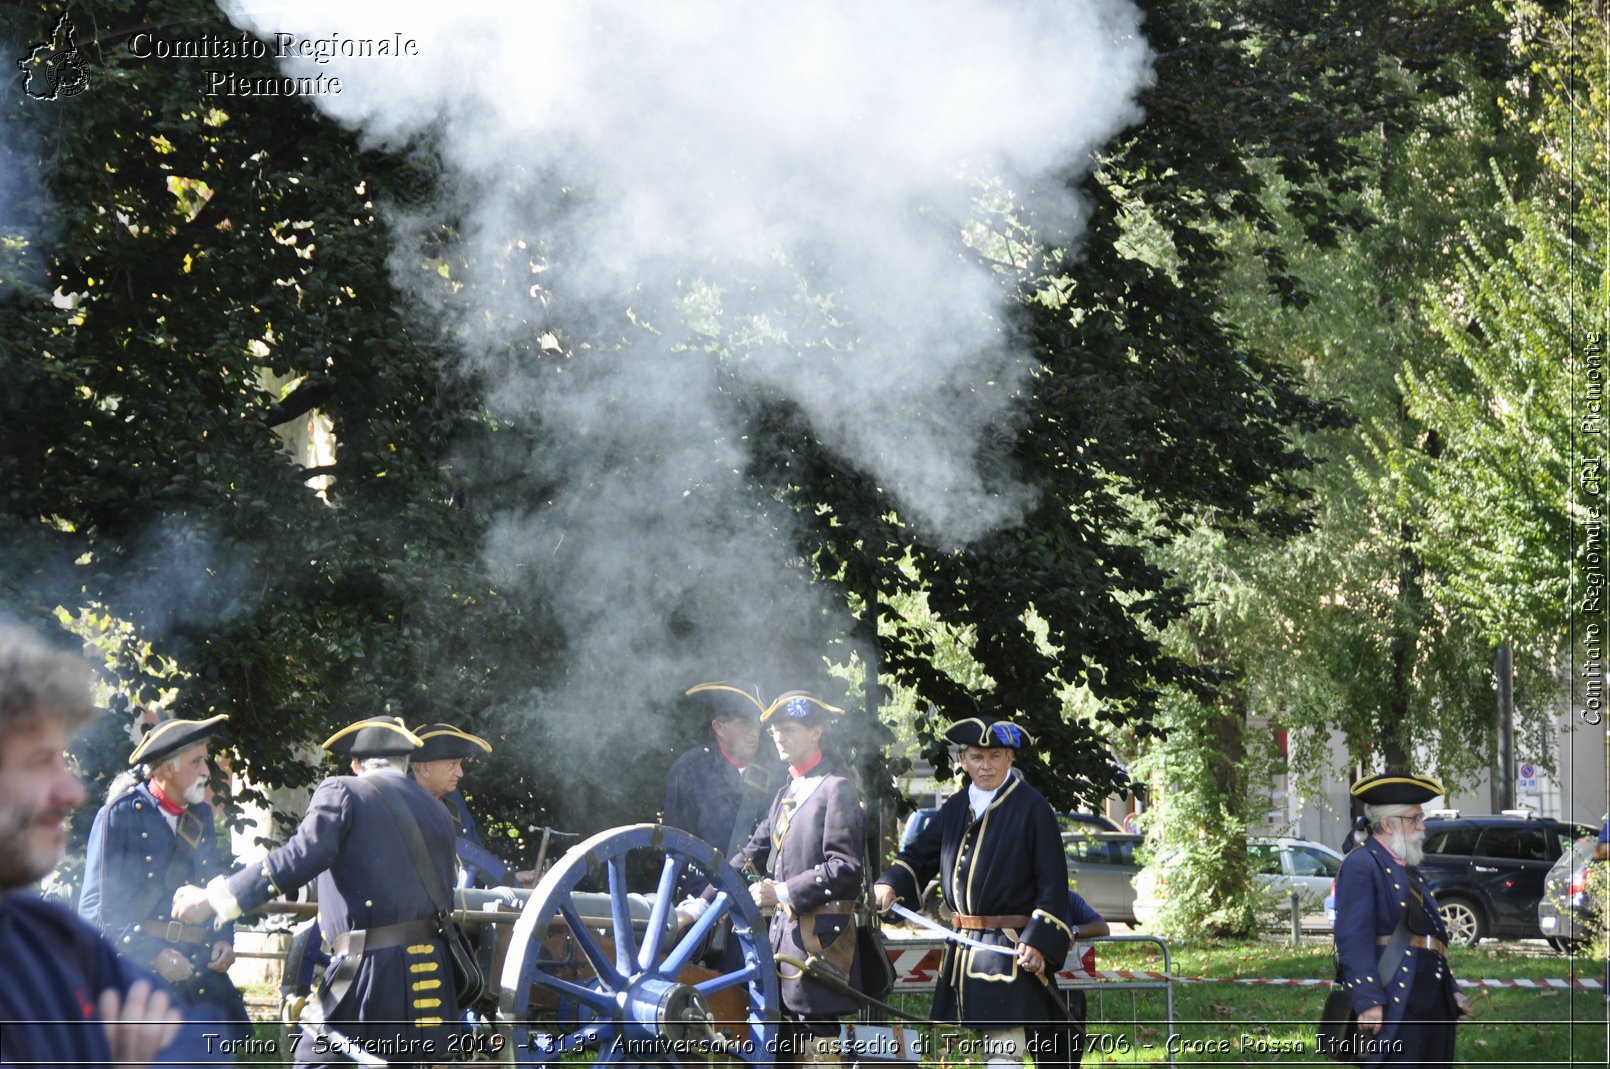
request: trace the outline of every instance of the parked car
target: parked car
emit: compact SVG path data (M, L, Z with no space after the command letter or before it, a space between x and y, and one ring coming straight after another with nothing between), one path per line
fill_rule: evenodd
M1333 927L1333 919L1319 911L1341 865L1342 855L1328 846L1307 840L1282 837L1250 839L1248 846L1254 866L1254 879L1264 890L1272 907L1278 910L1285 908L1292 891L1298 892L1304 927ZM1176 851L1170 850L1161 854L1135 877L1134 912L1140 925L1154 925L1161 905L1168 895L1167 872Z
M1545 877L1543 895L1538 904L1538 922L1541 932L1555 948L1563 952L1574 950L1587 940L1597 922L1600 905L1591 894L1589 876L1597 835L1590 835L1578 839L1562 853Z
M1071 885L1105 920L1136 924L1134 911L1135 891L1133 881L1141 867L1136 856L1137 849L1143 841L1143 836L1119 832L1077 831L1062 835Z
M1539 907L1548 873L1579 837L1597 834L1589 826L1538 816L1523 810L1494 815L1462 815L1456 811L1442 810L1428 814L1422 871L1436 899L1454 945L1472 945L1484 938L1539 938L1545 935L1539 924Z

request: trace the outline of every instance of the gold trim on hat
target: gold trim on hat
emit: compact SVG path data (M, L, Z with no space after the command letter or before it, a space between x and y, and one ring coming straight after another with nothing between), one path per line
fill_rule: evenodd
M779 708L796 699L803 700L816 706L825 712L835 715L842 715L845 711L805 692L790 692L781 695L762 711L759 719L763 722L767 721Z
M425 740L443 736L461 739L473 743L489 754L494 750L488 741L480 737L464 731L449 724L432 724L425 726L415 734L422 744Z
M1431 791L1436 795L1445 795L1445 790L1439 782L1428 777L1418 776L1401 776L1389 774L1378 774L1358 779L1350 789L1350 795L1357 796L1364 791L1379 786L1393 784L1404 784L1416 786Z
M721 691L735 693L743 696L753 703L763 719L767 708L756 693L725 681L715 682L698 684L686 690L683 695L690 697L700 693Z
M165 735L172 734L172 730L187 727L205 727L228 719L228 714L219 714L210 718L198 721L175 719L161 721L149 730L136 746L129 758L130 765L139 763L147 751Z
M394 718L378 718L363 720L347 726L339 730L324 741L320 746L328 751L334 742L346 736L370 727L377 727L397 732L413 743L416 749L423 744L422 740Z

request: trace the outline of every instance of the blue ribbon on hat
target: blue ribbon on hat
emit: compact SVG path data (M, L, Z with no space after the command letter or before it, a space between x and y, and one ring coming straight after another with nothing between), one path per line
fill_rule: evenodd
M795 697L788 700L784 706L782 711L791 718L804 718L810 715L810 704L804 697Z
M1024 732L1014 724L999 722L990 726L990 732L995 739L1007 747L1017 748L1022 745Z

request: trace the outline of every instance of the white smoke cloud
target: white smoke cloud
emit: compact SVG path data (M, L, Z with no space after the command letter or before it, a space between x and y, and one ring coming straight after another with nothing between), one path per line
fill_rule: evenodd
M343 90L313 102L381 147L430 144L442 162L442 211L459 225L453 268L466 286L449 302L419 269L419 219L396 219L398 280L452 326L495 411L537 418L554 445L538 462L561 481L550 505L501 517L486 549L503 573L542 588L596 655L661 665L666 679L744 671L718 661L723 650L766 669L820 654L824 609L770 518L757 523L739 417L745 404L760 396L794 403L822 441L882 487L904 519L955 545L1019 518L1035 490L986 478L974 460L982 434L1014 424L1032 362L1011 350L999 317L1012 281L979 261L962 243L984 181L994 182L1053 239L1072 238L1079 214L1065 181L1088 169L1098 146L1138 116L1133 96L1149 75L1138 10L1127 0L935 0L921 4L823 0L789 5L682 0L656 5L609 0L498 5L374 2L275 4L222 0L233 21L268 41L286 33L339 52L342 42L398 36L419 42L413 58L295 56L281 62L287 76L339 76ZM484 355L549 330L561 330L569 353L559 373L519 376ZM698 294L705 328L657 319L652 333L624 322L627 306L659 317Z

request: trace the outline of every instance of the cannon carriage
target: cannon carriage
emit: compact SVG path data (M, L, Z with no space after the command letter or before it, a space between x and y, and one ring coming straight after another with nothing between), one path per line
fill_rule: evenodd
M572 848L545 874L526 899L512 926L498 925L491 962L497 1008L493 1018L512 1064L544 1066L585 1049L597 1064L679 1064L716 1055L735 1062L770 1066L779 1008L778 981L762 919L742 879L711 846L685 832L660 825L642 824L603 831ZM710 909L685 931L679 931L674 912L678 890L690 867L698 868L716 889ZM741 965L727 973L700 964L697 957L723 918L741 948ZM652 887L639 891L630 887L630 872L657 869Z
M459 889L454 916L475 939L488 990L475 1008L482 1018L463 1051L506 1065L548 1065L588 1052L596 1064L682 1064L690 1061L771 1066L780 1004L778 979L763 920L742 878L713 847L685 831L660 825L640 824L605 830L576 845L550 866L534 888ZM316 927L304 923L293 936L281 992L289 998L308 993ZM674 910L686 875L695 868L716 889L706 914L683 931ZM707 952L726 919L726 936L738 944L740 965L725 972L701 962L721 956ZM313 903L280 903L268 911L303 915L317 909Z

